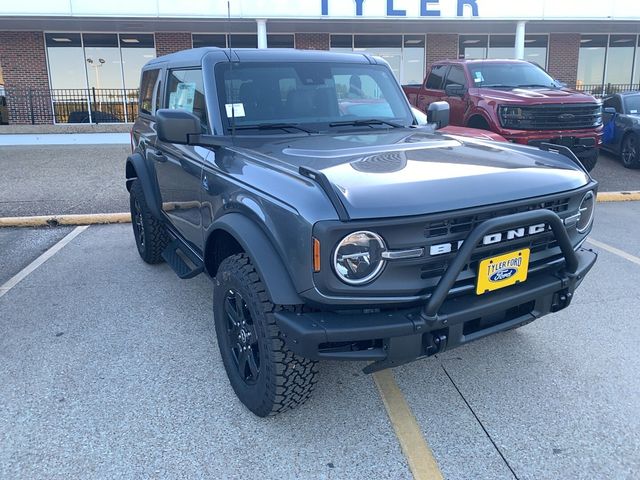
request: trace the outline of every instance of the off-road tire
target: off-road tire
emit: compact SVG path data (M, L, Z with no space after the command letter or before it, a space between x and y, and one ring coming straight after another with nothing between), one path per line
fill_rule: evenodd
M640 168L640 137L635 133L627 133L622 140L620 155L625 168L634 169ZM631 149L631 151L626 152L627 149Z
M278 414L302 404L308 400L316 384L318 371L317 362L296 355L286 347L272 313L285 308L270 302L263 283L247 255L243 253L228 257L220 265L214 283L214 321L218 343L225 369L232 387L240 400L250 411L261 417ZM252 327L256 337L257 353L253 353L259 361L259 370L251 384L240 374L239 361L235 350L239 345L231 332L235 323L232 315L228 314L226 309L232 307L230 302L225 308L225 303L229 298L241 299L241 304L247 307L242 316L249 314Z
M130 206L134 236L137 248L141 258L147 263L152 264L162 263L164 261L161 255L164 250L170 241L166 228L151 212L146 201L142 187L138 180L134 180L131 185L130 192Z

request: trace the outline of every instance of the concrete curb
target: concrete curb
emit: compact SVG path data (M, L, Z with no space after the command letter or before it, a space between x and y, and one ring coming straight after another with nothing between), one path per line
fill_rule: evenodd
M6 217L0 218L0 227L30 227L47 226L70 225L87 225L100 224L131 223L131 213L112 213L110 214L90 214L68 215L35 216L25 217Z
M5 227L36 227L43 226L76 225L111 224L118 223L131 223L131 218L130 213L91 214L63 215L36 216L22 217L0 217L0 228ZM597 202L611 202L640 201L640 191L627 192L624 191L620 192L599 192L597 198ZM165 205L164 209L172 209L173 205Z
M597 202L612 202L635 201L640 201L640 191L621 191L619 192L602 192L598 193L597 198Z

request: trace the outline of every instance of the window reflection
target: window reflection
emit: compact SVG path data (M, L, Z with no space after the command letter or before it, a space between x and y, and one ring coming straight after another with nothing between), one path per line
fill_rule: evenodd
M459 54L460 58L469 59L511 59L515 58L515 35L460 35L459 40ZM548 39L548 35L525 35L524 60L534 63L545 70L547 63Z
M143 65L156 56L154 34L78 33L62 33L53 32L45 34L52 99L56 122L82 123L89 122L115 122L132 121L137 113L137 90L139 86L140 73Z
M578 87L587 86L601 86L604 78L604 68L607 40L608 35L582 35L579 53L577 80ZM587 90L593 91L590 87Z
M381 57L388 62L397 79L403 84L423 83L425 69L425 35L347 35L339 34L331 36L330 50L336 52L361 52Z

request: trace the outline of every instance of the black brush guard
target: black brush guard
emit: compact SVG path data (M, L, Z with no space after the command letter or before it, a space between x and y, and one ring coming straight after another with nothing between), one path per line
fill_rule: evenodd
M563 309L570 304L575 290L596 261L597 256L593 251L582 249L575 252L560 216L549 210L541 209L485 220L470 233L425 305L420 307L388 312L348 314L329 311L302 313L281 311L274 314L287 346L296 353L307 358L320 359L375 361L363 370L368 373L395 366L458 346L494 333L528 323L548 313ZM448 299L448 294L481 240L490 233L541 223L549 224L566 262L557 267L531 277L525 282L479 296L469 295ZM486 318L498 319L483 326L481 321ZM470 328L473 322L481 324L476 328Z

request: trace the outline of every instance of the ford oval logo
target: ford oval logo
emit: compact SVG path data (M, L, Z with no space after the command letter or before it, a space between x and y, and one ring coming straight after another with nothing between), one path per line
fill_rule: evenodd
M575 115L570 113L559 114L558 118L563 121L570 121L574 119L575 117Z
M508 279L517 273L517 270L514 268L504 268L499 270L492 275L490 276L489 280L492 282L497 282Z

